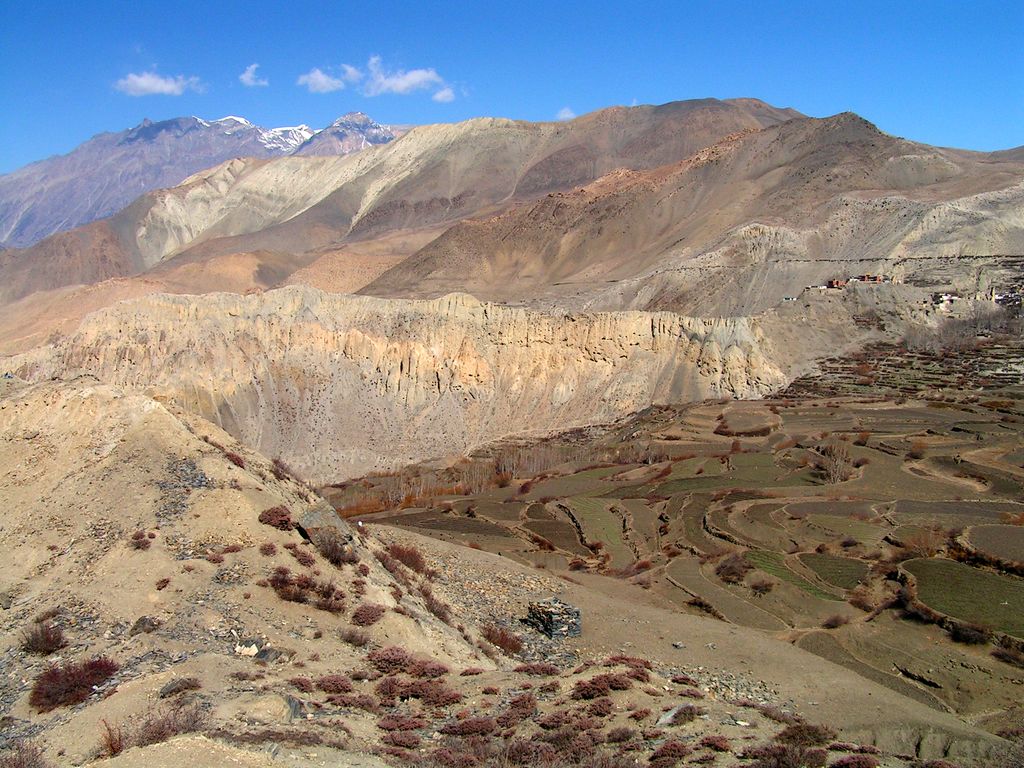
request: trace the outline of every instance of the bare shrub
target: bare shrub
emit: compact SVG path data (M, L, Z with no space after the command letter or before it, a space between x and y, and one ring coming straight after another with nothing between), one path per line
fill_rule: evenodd
M405 749L412 749L418 747L421 742L420 736L414 732L410 731L392 731L384 734L381 739L382 743Z
M119 725L112 725L105 719L101 721L100 746L101 757L113 757L119 755L128 745L128 739L123 727Z
M938 553L943 545L944 541L942 534L938 531L930 530L924 530L905 537L902 542L907 553L908 557L931 557Z
M290 543L285 546L299 564L305 567L311 567L316 563L316 559L314 555L306 549L294 543Z
M355 628L348 627L339 629L339 638L344 642L355 647L364 647L369 644L370 638L368 634Z
M433 659L416 659L406 667L406 672L410 677L424 679L434 679L442 677L449 674L450 670L447 666Z
M661 768L675 765L693 751L691 747L679 741L670 739L666 741L651 754L649 761L652 768Z
M708 735L701 738L698 744L701 747L717 752L731 752L732 748L731 744L725 736L719 735Z
M208 714L199 704L188 704L157 710L149 714L136 728L131 737L132 746L146 746L163 742L179 735L201 731L208 721Z
M429 570L425 558L420 550L416 547L412 545L404 545L393 543L387 547L388 554L415 572L425 575L429 574Z
M292 470L281 458L274 458L272 461L272 472L275 478L279 481L283 481L286 479L297 479L294 472Z
M611 729L607 732L606 737L607 743L616 744L626 743L634 740L639 735L638 730L623 726Z
M980 624L970 623L952 622L948 628L948 632L952 640L959 643L971 645L980 645L988 643L992 636L992 630Z
M788 726L775 737L775 741L779 743L806 747L826 744L836 739L836 733L831 727L807 723L796 723Z
M129 545L132 549L141 550L145 550L149 549L151 545L151 541L144 530L136 530L133 534L129 541Z
M315 681L316 688L329 694L348 693L352 692L353 688L351 679L347 675L335 674L318 677Z
M683 705L677 708L670 721L671 725L679 725L691 722L707 712L703 708L692 705Z
M865 612L870 612L874 610L876 606L867 589L861 586L856 588L850 595L848 599L849 604Z
M453 615L451 608L448 604L436 597L428 586L422 585L419 590L425 606L430 613L446 624L451 624Z
M312 543L324 558L337 567L347 564L353 564L358 563L359 559L350 540L334 528L321 528L314 531L311 536Z
M375 668L385 674L393 674L404 671L413 661L412 656L404 649L397 646L389 646L370 652L367 656L367 661Z
M341 613L345 610L344 593L332 582L318 581L308 574L293 575L287 567L278 566L267 580L266 585L272 588L280 599L290 602L311 603L319 609L332 613Z
M913 442L906 455L908 459L918 460L923 459L926 453L927 446L924 442L919 440Z
M747 573L752 570L752 566L740 554L732 554L725 558L716 566L715 571L716 575L726 583L735 584L742 582Z
M822 627L828 629L835 629L849 623L849 618L840 614L833 614L825 619L822 623Z
M46 656L67 645L62 629L58 626L48 621L44 621L32 624L22 632L22 639L21 646L24 651L37 655Z
M271 542L264 542L259 548L260 553L265 556L274 556L277 552L277 548L275 544Z
M558 667L549 663L535 662L517 666L514 670L515 672L535 676L540 676L544 677L558 675L560 671Z
M822 458L818 466L823 478L826 483L833 484L844 482L850 478L852 474L853 466L848 447L845 442L840 441L827 444L821 450Z
M419 699L424 705L434 707L447 706L461 702L463 698L462 694L438 680L416 680L403 685L398 698L407 699Z
M1002 647L998 647L991 652L991 655L998 660L1024 670L1024 653L1012 648Z
M428 726L428 721L421 717L395 714L389 714L379 719L377 725L381 730L390 731L405 731L416 730Z
M119 668L117 663L103 655L81 662L71 662L61 665L51 665L36 678L29 699L30 705L39 712L48 712L58 707L82 703L92 694L94 688L109 679Z
M611 674L607 673L598 675L587 680L579 680L574 686L571 698L589 700L606 696L613 690L629 690L633 684L633 680L625 674Z
M285 531L289 531L293 529L294 525L291 519L291 514L289 509L284 506L277 506L265 510L259 514L258 521L261 523Z
M760 597L771 592L776 584L773 580L765 578L759 578L750 582L748 586L755 595Z
M806 747L786 744L773 744L752 749L743 752L740 757L744 759L751 759L755 762L746 764L748 768L823 768L827 758L827 752L823 749L810 749Z
M522 640L516 635L507 629L494 624L488 624L482 628L481 633L486 640L503 651L507 655L513 655L518 653L522 650L523 646Z
M608 697L601 697L593 700L587 708L587 714L598 717L606 717L611 714L614 708L613 701Z
M5 752L0 755L0 768L50 768L51 764L45 760L42 748L33 743L23 740L17 740L9 743Z
M358 606L353 613L351 619L351 623L361 627L370 626L378 622L385 614L386 610L384 606L376 604L364 603Z
M696 609L718 620L725 621L725 616L711 603L702 597L696 596L689 600L687 604Z
M243 457L236 453L231 451L225 451L224 454L225 458L237 467L244 469L246 465Z
M870 755L861 754L843 756L830 764L830 768L877 768L879 764L878 759Z
M788 725L795 725L803 722L802 718L795 714L787 712L775 706L761 703L747 699L740 699L732 702L738 706L756 710L765 717L770 720Z
M486 735L491 733L497 728L497 724L493 718L487 717L469 717L462 720L456 720L447 724L440 729L442 733L449 735L463 736Z

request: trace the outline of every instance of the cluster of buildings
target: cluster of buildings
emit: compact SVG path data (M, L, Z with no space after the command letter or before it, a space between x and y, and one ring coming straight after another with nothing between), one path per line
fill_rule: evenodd
M875 284L889 283L892 282L892 278L883 275L865 274L854 276L846 278L837 278L828 280L824 286L814 286L819 288L842 289L852 282Z

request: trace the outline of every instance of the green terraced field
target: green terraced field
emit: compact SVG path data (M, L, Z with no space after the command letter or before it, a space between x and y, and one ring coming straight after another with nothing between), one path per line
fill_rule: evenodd
M846 589L852 589L858 585L866 575L868 571L868 565L860 560L827 554L813 553L807 553L799 556L801 562L813 571L819 578L828 583Z
M591 498L572 498L561 501L571 509L582 527L587 540L593 542L598 541L603 542L612 559L612 566L623 567L634 561L632 550L622 540L622 522L620 518L608 510L608 501Z
M868 542L879 542L884 536L887 530L881 526L851 518L820 514L813 514L808 517L808 522L817 527L835 533L835 538L852 537L863 543Z
M969 529L968 540L973 546L984 553L1009 561L1024 562L1024 527L1012 525L983 525Z
M907 560L902 567L917 578L919 599L933 609L955 618L986 625L1024 639L1024 581L983 571L954 561L938 558Z
M762 571L789 583L818 598L826 600L836 601L840 598L827 592L803 578L791 570L785 565L784 556L780 553L761 550L753 550L745 553L745 558L755 567Z

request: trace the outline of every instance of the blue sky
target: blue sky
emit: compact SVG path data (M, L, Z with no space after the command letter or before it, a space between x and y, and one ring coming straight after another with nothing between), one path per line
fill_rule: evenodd
M69 2L0 0L0 173L72 148L98 132L127 128L143 120L193 114L210 119L235 113L267 127L305 123L319 128L346 111L360 110L385 123L452 122L483 115L543 121L617 104L658 103L687 98L752 96L817 117L851 109L893 134L940 145L989 150L1024 145L1024 2L855 2L717 2L613 3L349 2L302 3L281 1ZM245 84L239 79L253 63L258 65Z

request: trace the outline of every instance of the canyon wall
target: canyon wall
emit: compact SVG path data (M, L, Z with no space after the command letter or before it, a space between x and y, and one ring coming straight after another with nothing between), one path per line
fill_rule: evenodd
M575 425L607 421L659 402L678 402L714 397L758 397L786 383L795 362L785 344L773 344L779 321L739 318L696 319L665 312L543 313L481 302L462 293L427 301L400 301L324 293L304 287L291 287L256 295L212 294L200 297L157 295L121 303L89 315L75 332L54 344L3 361L3 367L29 379L91 375L110 384L142 390L177 403L217 423L266 455L283 458L314 482L335 480L438 455L454 454L508 434L542 433ZM828 333L825 323L812 322L815 333ZM801 348L816 347L804 337Z

